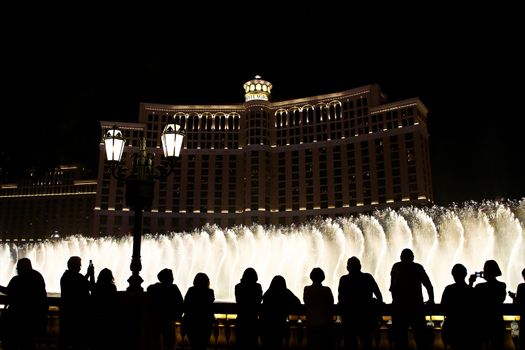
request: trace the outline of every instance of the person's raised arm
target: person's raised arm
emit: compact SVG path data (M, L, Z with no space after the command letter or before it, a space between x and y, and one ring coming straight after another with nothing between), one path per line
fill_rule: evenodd
M95 287L95 272L93 264L91 260L88 267L87 272L85 276L88 280L88 287L90 291L93 291Z
M477 276L476 274L471 274L469 277L469 281L468 285L471 287L473 287L475 280L476 282Z

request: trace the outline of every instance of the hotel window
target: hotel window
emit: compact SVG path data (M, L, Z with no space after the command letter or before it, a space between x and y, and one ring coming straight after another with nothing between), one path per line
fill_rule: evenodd
M311 191L307 191L306 199L307 203L307 209L313 209L314 200L313 193Z
M292 210L299 210L299 188L297 187L293 187L292 198Z
M316 106L315 109L315 121L317 124L321 123L322 113L321 108L318 106Z
M323 209L328 208L328 186L326 182L326 179L321 179L320 184L321 182L320 191L320 207Z
M186 211L189 212L193 212L194 205L194 201L193 194L194 192L190 190L191 191L187 191L186 206ZM188 181L188 188L194 188L194 182L192 181Z
M303 109L301 115L302 113L302 125L307 125L308 123L308 109Z

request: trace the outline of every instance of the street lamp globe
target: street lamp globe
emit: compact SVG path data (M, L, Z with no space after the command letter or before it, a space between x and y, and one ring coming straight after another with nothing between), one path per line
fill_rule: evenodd
M107 161L112 162L116 162L116 163L120 162L123 152L126 141L123 137L121 130L120 131L116 125L106 132L104 139Z
M161 139L164 155L166 158L179 157L182 145L184 134L179 125L177 124L171 123L166 125L162 133Z

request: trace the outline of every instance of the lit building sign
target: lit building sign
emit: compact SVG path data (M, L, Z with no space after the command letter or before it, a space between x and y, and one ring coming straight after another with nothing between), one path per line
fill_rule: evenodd
M259 93L249 93L245 94L245 101L260 100L269 101L268 96L267 94Z

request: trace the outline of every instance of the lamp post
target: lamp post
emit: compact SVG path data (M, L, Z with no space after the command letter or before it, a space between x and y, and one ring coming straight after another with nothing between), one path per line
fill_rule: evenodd
M143 292L141 284L143 280L139 275L142 268L140 251L141 247L143 212L151 208L153 197L155 180L167 177L172 173L175 161L180 156L184 134L179 125L171 123L166 125L162 133L161 138L164 155L168 161L168 166L161 166L153 167L153 160L154 154L148 156L145 137L141 139L138 152L134 156L131 170L126 168L120 163L126 141L121 131L115 126L107 131L104 136L104 142L107 160L112 176L119 180L125 181L125 196L126 202L130 209L134 211L133 244L132 258L130 268L132 274L128 281L129 285L127 290L131 292Z

